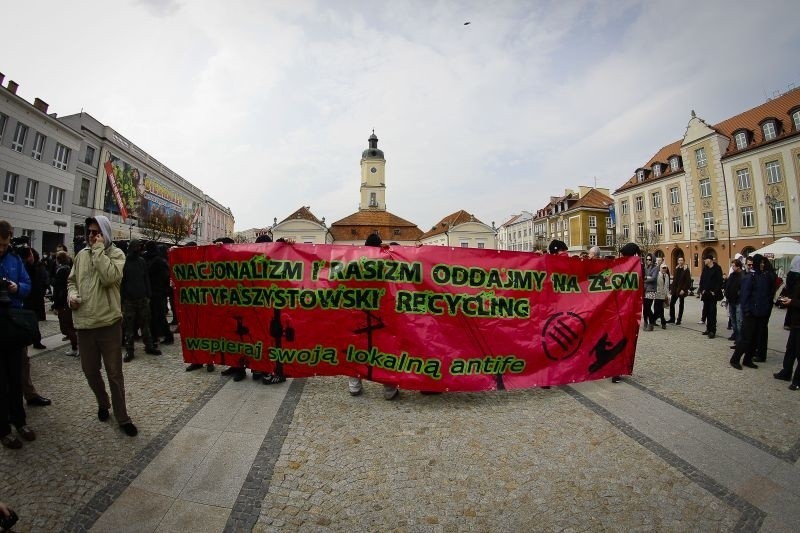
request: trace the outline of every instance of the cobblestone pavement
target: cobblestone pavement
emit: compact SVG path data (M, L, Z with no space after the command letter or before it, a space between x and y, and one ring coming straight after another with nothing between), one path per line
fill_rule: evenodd
M670 531L791 530L780 512L766 510L765 497L797 514L800 507L797 460L800 455L800 393L786 390L788 383L771 378L779 366L787 333L781 329L782 314L772 317L769 360L757 370L736 371L727 365L730 341L725 340L724 313L719 313L718 339L700 336L699 301L689 298L683 326L641 333L633 376L614 386L606 381L549 389L426 396L405 390L397 402L383 401L379 384L366 383L363 397L349 397L345 378L317 378L293 382L261 446L228 521L227 530L493 531L498 530L665 530ZM138 438L128 438L112 423L97 422L94 401L76 359L64 356L56 326L44 352L31 351L34 382L41 393L54 399L52 407L28 409L29 420L39 438L18 451L0 449L0 499L13 505L21 516L18 531L82 530L91 526L173 436L229 380L203 371L185 373L178 346L165 347L164 357L145 356L139 343L136 360L124 366L130 414L141 430ZM640 394L728 435L743 455L760 451L781 464L796 492L788 494L765 477L756 494L746 491L682 453L635 428L627 410L597 404L598 395L619 399ZM627 408L648 419L650 401ZM679 439L684 425L674 426Z

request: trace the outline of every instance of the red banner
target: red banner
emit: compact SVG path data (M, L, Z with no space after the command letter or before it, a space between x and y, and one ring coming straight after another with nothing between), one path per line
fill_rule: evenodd
M642 308L641 268L638 258L586 259L491 250L438 247L393 247L386 249L358 246L263 243L173 248L169 255L185 362L214 363L271 371L279 361L286 376L343 375L356 376L409 389L436 391L470 391L556 385L632 373Z
M128 216L127 209L123 200L117 180L114 171L113 165L111 161L105 161L104 168L106 172L109 185L113 193L122 218L127 220Z

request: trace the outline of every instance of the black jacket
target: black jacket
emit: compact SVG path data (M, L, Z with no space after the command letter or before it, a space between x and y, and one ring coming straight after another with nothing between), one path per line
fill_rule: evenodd
M121 296L123 300L133 300L145 298L149 298L151 294L151 289L147 265L144 259L138 253L132 252L127 255L123 271L123 277L121 285Z
M704 266L700 278L698 290L701 292L703 300L721 300L722 294L723 280L722 269L718 264L714 264L710 267Z
M740 299L740 291L742 279L742 272L733 271L728 277L725 283L725 295L729 303L738 304Z

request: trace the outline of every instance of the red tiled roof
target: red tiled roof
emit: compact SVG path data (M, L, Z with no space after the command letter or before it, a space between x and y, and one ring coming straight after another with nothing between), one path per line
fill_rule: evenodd
M356 212L342 219L331 224L330 231L335 241L342 241L365 240L371 234L377 231L378 235L384 240L389 241L417 241L423 232L416 225L387 211L373 211L365 210Z
M430 230L424 233L420 238L426 238L443 233L455 226L469 222L474 222L483 223L472 215L463 210L458 211L445 217Z
M710 127L720 134L728 137L730 141L724 154L723 158L762 146L769 143L777 142L788 137L800 134L793 126L790 113L800 108L800 89L793 89L783 95ZM666 163L670 155L680 155L680 149L683 138L664 147L650 159L648 163L642 167L649 174L652 166L655 162ZM760 123L769 118L774 118L780 123L777 138L767 141L764 138ZM749 144L741 150L737 149L733 137L734 132L743 129L749 131ZM683 172L683 168L673 172L668 165L662 172L660 177L654 178L646 174L645 181L665 179L673 175ZM635 174L614 193L619 192L639 184Z
M316 218L310 211L310 206L303 206L297 210L293 213L284 219L281 223L289 221L289 220L302 219L314 222L318 224L323 225L322 221Z
M581 208L596 209L608 209L608 206L613 203L613 201L610 196L604 194L596 189L592 189L574 204L569 207L567 211L569 211Z

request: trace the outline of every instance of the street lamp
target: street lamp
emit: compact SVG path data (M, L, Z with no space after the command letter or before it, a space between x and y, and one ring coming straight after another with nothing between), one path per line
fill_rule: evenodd
M60 220L56 220L52 223L57 227L58 239L57 237L58 243L59 244L63 244L61 236L60 231L62 227L67 227L68 223L65 221Z
M775 209L779 202L777 198L767 194L765 197L765 201L769 207L771 211L772 219L772 231L773 243L775 240Z

